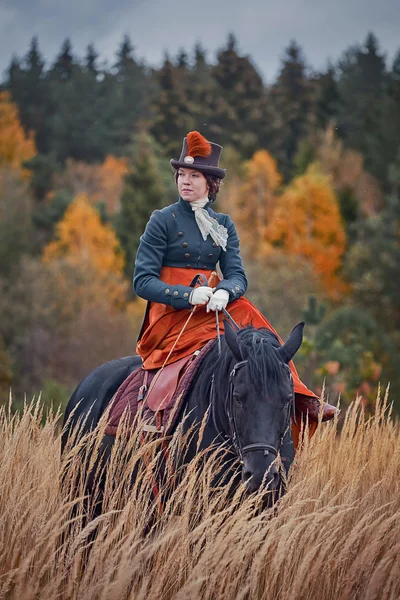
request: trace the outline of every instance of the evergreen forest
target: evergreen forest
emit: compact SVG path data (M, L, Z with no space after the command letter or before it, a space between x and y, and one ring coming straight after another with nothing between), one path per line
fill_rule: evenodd
M301 319L306 322L304 343L295 363L304 381L334 404L348 405L359 395L367 409L374 404L378 387L390 387L390 398L400 411L400 373L397 365L400 347L400 51L389 61L373 32L362 41L344 50L338 60L319 72L309 65L300 46L292 41L283 52L277 79L267 85L250 57L242 53L232 33L214 57L200 44L165 57L160 68L150 67L135 51L129 35L122 39L113 61L105 62L91 43L83 56L77 56L69 39L61 43L58 56L46 62L36 37L11 60L0 85L0 403L7 403L10 389L17 404L40 394L46 403L65 404L76 384L100 363L133 353L146 304L132 291L132 277L139 238L152 211L178 199L169 159L179 157L183 138L191 129L224 146L221 164L228 171L215 210L229 213L236 223L249 282L248 295L284 338Z

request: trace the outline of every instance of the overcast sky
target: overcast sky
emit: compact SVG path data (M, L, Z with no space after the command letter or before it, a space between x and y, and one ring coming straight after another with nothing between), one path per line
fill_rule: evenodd
M33 36L38 34L40 47L47 61L53 60L65 38L70 36L76 54L82 56L88 43L93 42L103 59L113 62L116 50L124 34L129 34L136 49L136 56L155 66L159 65L166 49L173 57L181 46L190 51L197 40L209 51L209 58L214 59L215 50L224 45L228 31L237 35L240 52L250 55L267 82L275 77L283 51L291 39L296 39L303 49L308 64L316 69L325 67L328 59L336 60L349 45L363 41L368 31L374 31L390 61L400 47L400 0L288 0L62 0L0 0L0 71L2 75L13 53L24 55Z

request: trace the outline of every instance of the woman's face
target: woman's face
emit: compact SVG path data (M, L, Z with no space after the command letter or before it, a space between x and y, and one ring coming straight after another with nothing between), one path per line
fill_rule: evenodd
M187 168L180 168L178 172L177 184L179 193L183 200L190 202L204 198L208 193L209 187L205 176L199 171Z

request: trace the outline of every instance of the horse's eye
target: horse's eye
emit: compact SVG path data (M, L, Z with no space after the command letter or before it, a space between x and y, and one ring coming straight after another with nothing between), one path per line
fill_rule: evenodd
M234 394L233 398L236 404L240 406L242 405L242 400L240 396L236 394Z

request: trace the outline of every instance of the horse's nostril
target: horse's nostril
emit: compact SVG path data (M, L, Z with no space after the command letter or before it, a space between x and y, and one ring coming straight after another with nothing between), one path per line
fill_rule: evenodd
M249 471L244 471L243 474L242 479L243 477L243 482L245 482L249 480L252 476L252 473Z

